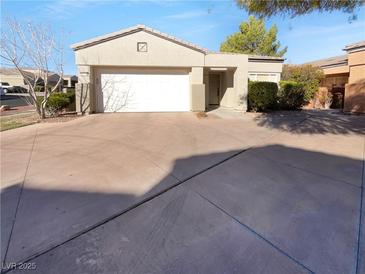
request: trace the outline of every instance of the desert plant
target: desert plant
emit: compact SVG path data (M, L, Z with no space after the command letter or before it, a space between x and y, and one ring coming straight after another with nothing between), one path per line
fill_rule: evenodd
M331 92L327 92L321 99L320 97L320 101L323 106L325 109L329 109L332 103L333 96Z
M271 82L250 81L248 85L248 109L252 111L266 111L275 108L277 99L278 87L277 83Z

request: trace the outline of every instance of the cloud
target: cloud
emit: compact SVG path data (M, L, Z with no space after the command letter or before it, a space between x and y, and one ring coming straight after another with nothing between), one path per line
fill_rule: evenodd
M191 11L183 12L166 16L165 17L165 18L170 19L187 19L194 18L207 15L209 14L209 11L201 11L195 10L197 11Z
M354 32L357 28L360 31L364 32L365 24L365 22L361 21L357 21L357 22L345 24L329 26L310 26L303 28L297 28L293 27L293 28L288 34L288 36L293 37L299 37L325 35L331 34L335 34L337 35L341 33L349 31L350 32Z
M58 0L56 1L52 1L46 2L46 4L40 7L40 11L39 12L47 17L52 17L60 19L64 19L74 15L76 11L87 8L92 6L93 7L98 6L111 1L101 0Z

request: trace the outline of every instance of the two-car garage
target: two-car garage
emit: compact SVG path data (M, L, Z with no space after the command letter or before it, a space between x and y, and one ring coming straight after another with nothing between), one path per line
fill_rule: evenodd
M189 76L188 71L167 71L159 70L153 71L121 70L109 70L99 72L100 82L98 83L100 94L96 97L103 102L99 102L99 108L102 107L104 112L154 112L169 111L173 112L180 111L190 111L190 99Z
M78 69L79 82L76 88L76 111L81 114L88 113L113 112L170 112L205 111L211 103L238 110L246 111L247 105L247 86L248 72L280 75L284 59L264 56L249 56L245 54L240 54L213 52L199 46L142 25L131 27L84 41L71 45L75 52L75 59ZM209 100L214 97L214 101Z

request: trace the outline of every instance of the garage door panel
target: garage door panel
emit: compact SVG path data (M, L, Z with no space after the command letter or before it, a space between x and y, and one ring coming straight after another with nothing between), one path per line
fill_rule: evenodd
M101 74L101 80L104 109L105 112L147 112L170 111L190 111L189 79L188 74Z

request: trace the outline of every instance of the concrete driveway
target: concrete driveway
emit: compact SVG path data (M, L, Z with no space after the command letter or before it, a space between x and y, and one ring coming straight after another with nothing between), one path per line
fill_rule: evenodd
M37 267L31 273L293 273L365 273L364 214L361 210L364 178L365 117L323 112L279 113L261 116L250 115L240 116L216 112L201 120L192 113L128 114L109 114L92 115L62 124L39 124L1 133L1 255L4 269L14 263L29 262L12 269L11 273L24 273L21 267Z

